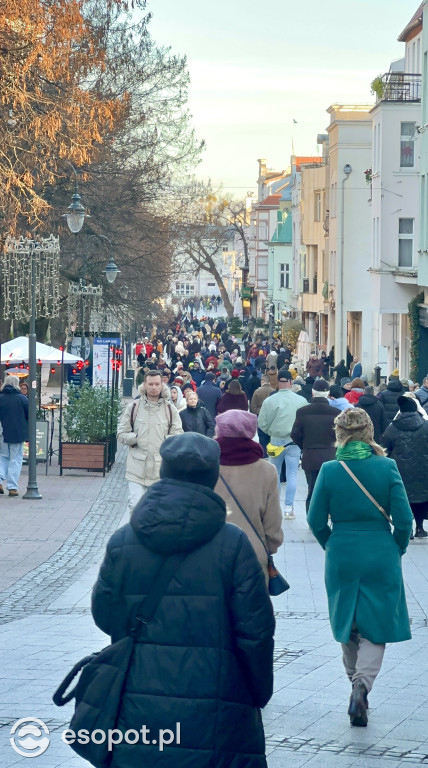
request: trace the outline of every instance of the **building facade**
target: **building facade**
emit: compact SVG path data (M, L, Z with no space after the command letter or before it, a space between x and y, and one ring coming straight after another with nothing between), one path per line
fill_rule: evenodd
M398 39L405 44L405 57L392 64L389 71L380 79L375 107L371 110L372 124L372 158L366 181L369 190L372 219L372 258L371 269L373 305L377 310L374 320L379 339L379 362L385 375L398 368L401 377L410 377L410 333L408 304L418 291L419 209L419 161L420 143L417 131L421 118L421 60L422 14L421 9L412 19Z

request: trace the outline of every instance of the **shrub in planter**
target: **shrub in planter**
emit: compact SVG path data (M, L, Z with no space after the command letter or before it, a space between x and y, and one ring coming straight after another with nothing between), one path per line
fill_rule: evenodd
M119 410L119 399L116 392L113 402L113 411L111 414L111 394L105 387L93 387L86 381L82 387L70 385L68 391L68 404L64 416L64 425L69 443L86 443L86 444L103 442L106 437L106 416L107 408L109 409L108 432L116 433Z

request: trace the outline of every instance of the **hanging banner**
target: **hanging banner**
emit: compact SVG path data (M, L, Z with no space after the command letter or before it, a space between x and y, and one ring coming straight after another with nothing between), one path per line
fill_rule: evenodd
M93 342L93 361L92 380L93 386L102 386L107 387L109 348L114 345L120 348L121 340L120 336L116 336L114 337L94 337ZM112 376L112 372L110 368L110 375L109 379L111 384ZM110 351L110 359L113 357Z

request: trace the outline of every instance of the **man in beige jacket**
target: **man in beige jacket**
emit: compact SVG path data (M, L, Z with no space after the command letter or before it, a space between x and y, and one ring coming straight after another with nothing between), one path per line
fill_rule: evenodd
M170 392L168 387L162 383L162 374L158 371L150 371L145 374L145 379L139 388L140 399L131 401L125 409L120 419L117 436L119 442L129 447L126 472L129 489L129 499L128 503L130 514L149 486L158 480L161 460L159 449L165 438L183 432L181 421L178 411L170 401Z

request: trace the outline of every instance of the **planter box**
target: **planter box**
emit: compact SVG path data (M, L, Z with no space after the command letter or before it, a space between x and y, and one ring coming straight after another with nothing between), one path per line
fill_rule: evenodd
M84 469L92 471L102 471L104 477L106 466L105 456L106 450L105 443L99 443L91 444L62 442L61 445L61 464L60 475L64 469Z

